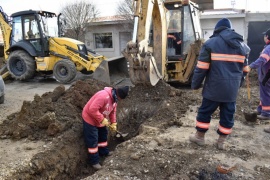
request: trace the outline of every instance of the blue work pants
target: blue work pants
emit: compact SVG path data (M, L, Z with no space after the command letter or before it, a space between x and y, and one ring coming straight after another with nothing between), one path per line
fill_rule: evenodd
M265 84L265 86L262 85L262 83L261 81L259 85L260 89L260 103L258 107L257 108L258 113L262 115L263 116L270 117L270 84L269 82Z
M99 163L99 156L104 156L108 155L109 151L109 150L107 146L107 142L108 132L107 127L99 127L93 126L87 123L83 120L83 130L85 143L87 147L88 151L88 159L90 164L93 165Z
M234 125L234 115L236 107L236 102L219 102L208 100L210 99L203 98L202 103L198 110L197 118L196 129L201 132L206 132L209 128L212 115L216 110L219 106L220 111L219 115L220 115L219 127L217 131L218 134L223 135L227 135L231 133L233 125Z

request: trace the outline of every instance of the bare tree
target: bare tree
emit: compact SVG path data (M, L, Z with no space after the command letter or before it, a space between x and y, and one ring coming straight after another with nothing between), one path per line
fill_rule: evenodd
M133 20L134 11L133 2L135 0L122 0L118 3L117 10L117 14L125 17L126 20L134 21Z
M88 2L84 0L80 0L80 1L71 2L71 3L64 5L61 11L66 20L66 27L67 31L65 35L65 36L73 38L79 40L84 40L84 32L86 28L87 23L91 22L93 18L95 18L99 13L99 12L94 4L90 2Z

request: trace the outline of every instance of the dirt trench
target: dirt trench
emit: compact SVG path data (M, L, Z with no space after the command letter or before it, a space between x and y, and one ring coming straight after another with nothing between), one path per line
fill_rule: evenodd
M36 143L40 141L44 144L39 152L35 154L23 165L17 164L18 168L2 178L7 179L82 179L86 180L93 179L168 179L172 180L179 179L270 179L269 148L270 136L262 130L269 122L247 123L243 117L243 111L248 108L246 90L244 85L240 90L237 102L237 111L235 117L235 128L229 139L230 148L225 151L215 149L215 142L217 135L215 131L218 123L219 115L218 109L213 116L212 127L208 134L207 147L199 147L188 142L188 137L194 130L197 109L201 102L201 91L191 91L188 87L176 89L161 81L154 87L136 86L131 88L128 98L119 102L117 115L119 131L129 134L125 142L120 142L113 138L109 141L110 149L114 151L114 155L100 161L104 168L96 172L87 163L87 154L82 135L82 126L81 111L85 104L94 93L108 85L104 83L89 79L84 81L77 81L67 89L63 86L59 86L52 92L48 92L40 96L36 94L33 101L25 101L22 106L21 111L11 114L0 126L0 136L2 140L10 140L17 142ZM258 103L258 85L256 73L251 76L252 98L252 108L255 109ZM237 166L237 170L226 174L219 173L216 168L220 164L230 166ZM23 150L30 151L29 145Z

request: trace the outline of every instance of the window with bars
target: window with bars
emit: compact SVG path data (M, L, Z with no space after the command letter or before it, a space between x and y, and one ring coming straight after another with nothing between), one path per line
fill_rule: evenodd
M101 48L113 48L112 33L95 33L94 35L95 43L95 47L96 49Z

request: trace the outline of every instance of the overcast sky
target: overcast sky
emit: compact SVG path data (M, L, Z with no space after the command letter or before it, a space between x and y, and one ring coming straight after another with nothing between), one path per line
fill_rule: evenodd
M0 0L0 5L7 14L10 15L13 13L18 11L31 9L36 10L43 10L58 13L60 13L59 12L62 6L69 2L76 2L76 0ZM254 12L259 11L261 12L270 11L270 0L214 0L214 8L216 9L229 8L246 9ZM118 3L122 1L120 0L85 0L91 2L96 5L100 12L100 16L111 16L116 14L115 10L116 10Z
M69 2L77 2L74 0L0 0L0 5L3 9L9 16L13 13L19 11L31 9L34 10L43 10L52 12L59 13L60 10L62 6ZM118 3L122 0L85 0L91 2L96 5L100 13L100 16L108 16L115 15L115 8L116 10Z

